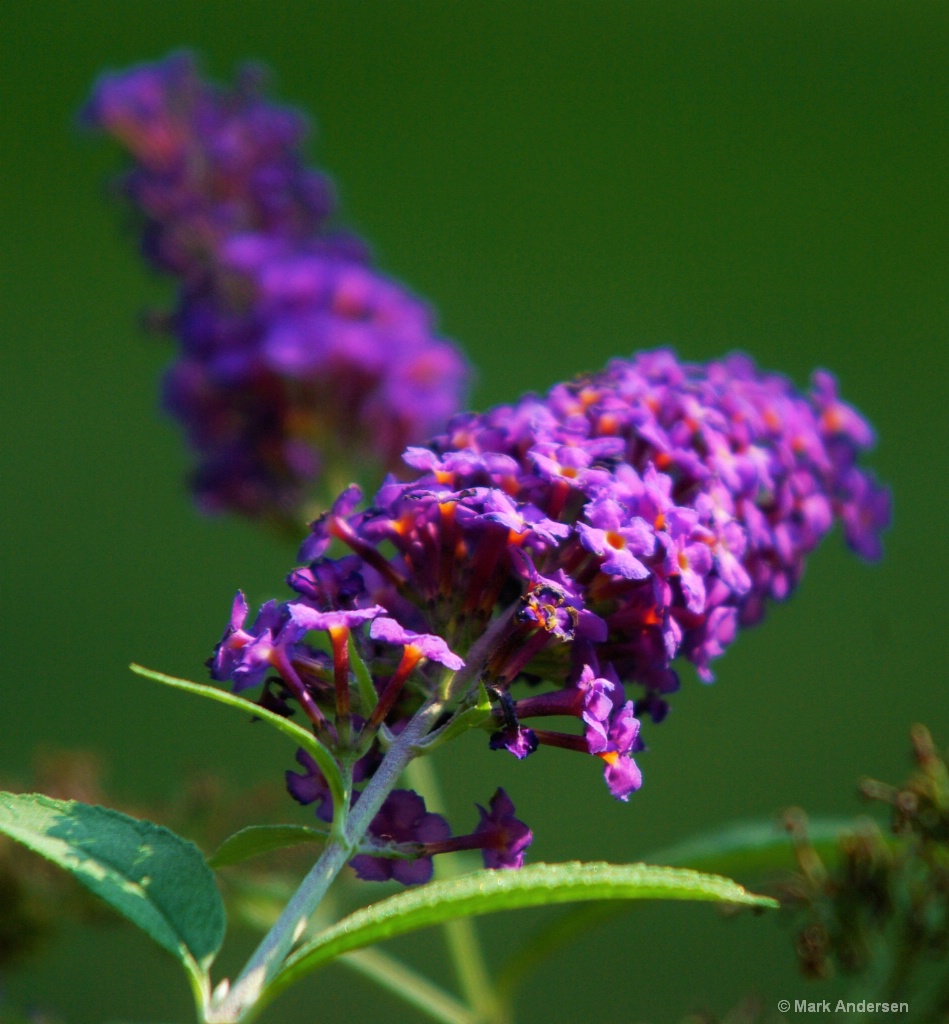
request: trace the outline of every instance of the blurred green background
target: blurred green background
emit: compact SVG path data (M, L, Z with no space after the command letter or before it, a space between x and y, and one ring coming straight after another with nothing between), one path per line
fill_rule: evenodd
M719 661L718 683L704 688L689 674L669 722L651 733L643 790L626 805L611 802L596 768L551 750L519 765L471 737L439 762L458 829L500 782L537 834L531 859L630 859L715 824L800 804L814 812L858 812L853 783L864 772L896 782L906 771L909 723L925 720L944 749L949 743L945 660L949 274L949 6L944 2L343 2L7 1L3 2L0 215L7 242L2 302L2 573L4 689L0 773L25 778L37 746L100 749L123 798L149 800L172 792L192 769L215 769L238 791L268 778L278 788L293 751L217 706L201 706L128 674L129 660L199 679L238 585L256 602L279 594L294 552L243 523L197 517L182 486L188 460L175 428L156 411L156 379L170 351L137 329L141 309L168 300L169 284L149 277L104 190L117 153L74 129L74 115L97 73L191 46L217 78L248 57L273 67L276 96L313 114L317 128L310 155L337 179L346 221L373 242L382 265L436 305L444 332L462 342L478 369L477 407L536 389L635 349L669 344L690 360L742 349L803 385L814 366L827 366L880 432L873 463L895 492L895 521L882 566L858 564L835 535L812 559L799 593ZM700 1004L722 1010L753 989L773 1008L778 998L822 998L835 987L808 985L794 973L790 935L769 919L722 920L704 907L640 910L556 957L528 986L519 1021L670 1022ZM172 963L129 932L72 929L42 962L4 980L11 997L55 1012L70 1023L189 1020L187 987ZM267 1020L332 1024L379 1011L388 1022L422 1019L336 966L277 1003ZM487 921L484 925L495 964L544 914ZM436 935L397 947L419 961L434 957ZM288 800L287 820L305 820Z

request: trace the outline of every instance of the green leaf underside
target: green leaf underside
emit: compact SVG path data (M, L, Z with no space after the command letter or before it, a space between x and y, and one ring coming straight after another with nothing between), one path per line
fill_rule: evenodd
M224 840L208 861L212 869L239 863L245 860L284 848L304 843L326 842L326 833L306 826L290 825L265 825L246 827Z
M687 867L697 870L746 877L793 869L795 865L793 845L787 832L771 821L737 823L693 838L647 856L645 860L650 863ZM838 837L843 833L854 829L856 822L845 819L817 818L808 821L807 838L822 858L836 859Z
M0 793L0 831L73 875L79 881L184 963L190 973L205 972L222 944L225 928L225 911L212 874L197 846L163 827L102 807L52 799L43 795Z
M329 928L291 955L266 991L267 999L309 972L347 951L364 947L395 936L462 917L542 905L578 901L660 899L706 901L766 907L778 906L773 899L752 894L728 879L687 870L638 864L627 865L570 862L563 864L534 864L518 871L480 871L455 879L432 883L396 895L359 910Z
M343 801L343 785L338 765L330 752L314 735L291 720L268 710L252 702L221 689L172 676L132 663L129 667L134 673L162 684L236 708L264 721L288 736L312 756L320 768L333 795L334 805L339 806Z

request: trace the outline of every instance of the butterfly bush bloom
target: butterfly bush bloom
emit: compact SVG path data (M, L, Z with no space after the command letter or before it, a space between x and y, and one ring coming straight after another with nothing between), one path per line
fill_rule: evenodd
M215 676L241 688L260 677L260 649L282 648L286 656L268 655L281 687L296 700L300 683L326 718L332 717L330 669L301 626L329 613L367 610L352 635L372 673L377 702L358 711L370 725L363 744L374 744L372 728L397 731L425 698L442 692L458 667L471 695L479 685L491 705L480 725L491 733L490 746L524 758L548 746L598 759L610 794L624 801L640 786L641 719L662 722L679 681L676 659L691 661L702 681L713 681L712 665L744 627L759 622L769 601L786 599L800 578L807 555L839 519L849 544L867 559L879 556L879 534L889 520L889 495L858 463L874 436L864 420L838 397L832 378L819 372L808 394L738 354L706 365L682 363L668 350L613 361L605 370L481 414L460 414L426 447L409 447L404 456L413 479L388 478L365 508L352 487L313 525L300 553L306 563L287 579L296 596L282 606L265 605L250 632L244 629L242 603L212 662ZM519 866L527 833L505 794L492 803L476 833L487 865Z
M83 120L121 143L133 161L120 181L121 190L143 224L143 251L152 265L178 279L176 306L162 322L181 348L164 381L164 405L181 423L198 457L192 485L202 508L298 521L311 489L340 453L350 466L369 460L388 469L399 469L402 448L438 430L459 407L469 371L457 348L436 334L428 306L372 266L365 243L331 227L337 204L329 178L305 165L302 152L308 124L298 113L275 105L263 97L260 69L242 68L232 88L221 88L202 79L191 55L175 54L159 61L101 77L84 111Z

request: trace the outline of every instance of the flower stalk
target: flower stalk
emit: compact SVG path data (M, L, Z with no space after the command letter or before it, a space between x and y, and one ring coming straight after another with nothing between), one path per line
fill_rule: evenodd
M446 923L443 927L447 944L461 989L477 1020L494 1024L506 1024L509 1017L491 980L475 922L467 918L460 918ZM412 785L426 797L427 805L438 813L445 813L446 809L436 774L430 760L419 757L408 766L407 773ZM454 859L442 857L435 862L435 877L449 878L457 874Z
M206 1024L233 1024L250 1019L265 993L266 987L304 931L307 922L322 900L331 884L362 843L372 821L397 783L400 776L417 752L417 745L426 735L442 710L441 702L431 701L423 705L390 747L378 768L357 802L346 815L345 825L325 847L320 857L289 901L278 919L249 960L233 984L216 1005L211 1004L205 1016Z

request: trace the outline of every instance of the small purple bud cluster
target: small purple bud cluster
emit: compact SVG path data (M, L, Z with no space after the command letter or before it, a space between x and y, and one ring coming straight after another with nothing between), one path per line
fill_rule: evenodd
M341 449L352 465L366 459L394 470L404 446L432 434L458 409L469 371L456 347L435 335L430 310L402 287L373 269L363 242L327 227L336 205L330 180L305 166L300 151L308 129L302 116L264 100L260 70L245 67L230 90L203 81L191 56L177 53L158 62L101 77L82 115L85 122L117 139L135 162L121 180L122 191L144 221L143 251L154 266L179 278L177 306L163 324L177 336L182 351L164 380L164 405L182 423L199 458L192 484L201 507L299 522L309 487L330 468L328 458Z
M432 858L435 854L480 849L486 867L492 869L518 869L523 865L525 852L532 840L532 831L514 816L514 807L504 790L499 788L489 801L490 811L477 804L481 820L470 835L451 837L449 824L442 816L426 811L423 798L411 790L394 790L370 825L369 835L378 843L402 843L412 859L385 858L362 854L352 859L351 865L360 879L375 881L395 880L407 885L426 883L433 874Z
M743 626L759 621L768 599L784 600L800 578L806 556L839 518L850 546L869 559L879 556L879 534L889 519L889 496L856 462L874 438L865 420L839 399L831 376L818 372L811 392L803 396L783 377L762 373L743 355L706 365L682 364L667 350L614 361L599 374L554 387L546 397L526 396L514 405L457 417L428 448L408 448L404 458L417 474L409 483L390 478L362 511L358 488L350 488L313 525L300 553L307 565L289 574L294 600L264 606L249 632L242 627L247 607L240 602L213 662L214 675L245 689L276 668L280 700L293 697L323 730L332 696L338 725L351 682L303 638L307 629L331 629L330 621L373 622L359 643L379 697L363 728L398 730L423 700L446 690L436 663L490 694L491 745L523 758L544 744L599 757L610 793L623 801L639 786L640 717L661 721L680 679L671 664L679 656L693 663L703 681L712 681L711 665ZM432 824L417 805L379 824L399 840ZM547 717L575 718L580 732L551 731L523 724ZM511 843L524 833L503 822L496 827ZM401 661L387 667L385 650L402 644ZM509 863L511 847L503 845L497 864ZM534 689L519 697L512 692L519 681ZM329 554L331 543L348 550L337 558ZM637 700L626 699L626 686L637 686ZM298 798L303 782L290 782Z

